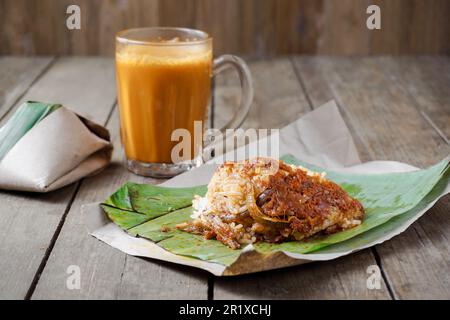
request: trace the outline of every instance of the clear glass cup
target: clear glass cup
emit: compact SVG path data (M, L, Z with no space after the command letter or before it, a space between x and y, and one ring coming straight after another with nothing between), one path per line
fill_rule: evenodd
M234 67L239 75L242 90L241 101L233 117L221 130L240 127L248 112L253 98L252 81L250 71L242 59L233 55L223 55L213 60L212 47L213 40L207 33L197 30L182 28L155 27L124 30L116 35L116 73L118 97L120 112L121 136L126 158L126 165L129 170L139 175L164 178L171 177L185 171L202 163L201 151L204 147L203 138L194 137L200 127L201 134L205 129L204 124L211 93L211 78L228 67ZM174 159L174 147L180 142L173 138L177 129L191 135L190 148L183 150L183 157Z

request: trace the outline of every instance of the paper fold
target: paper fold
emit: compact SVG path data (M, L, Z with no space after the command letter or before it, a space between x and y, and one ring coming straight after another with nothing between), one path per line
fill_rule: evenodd
M24 136L18 142L5 156L0 162L0 189L40 192L46 192L54 190L76 181L84 177L95 173L103 168L110 162L112 153L112 145L110 141L108 131L103 127L95 123L80 117L65 107L61 107L43 119Z

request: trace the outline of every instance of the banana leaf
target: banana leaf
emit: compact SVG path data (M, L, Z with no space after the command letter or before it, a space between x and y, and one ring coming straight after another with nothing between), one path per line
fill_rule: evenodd
M62 106L59 104L55 104L30 101L23 103L11 117L5 125L0 128L0 160L5 156L12 147L30 130L39 122L52 112Z
M282 158L286 163L301 165L315 171L326 172L327 177L340 185L353 197L357 198L363 205L366 211L363 223L357 227L330 235L317 237L301 241L294 241L275 244L261 242L253 245L254 250L263 253L271 253L281 251L293 254L328 252L339 250L349 251L382 238L386 232L404 223L435 200L449 182L449 162L448 158L427 169L401 173L377 174L357 174L331 171L304 163L288 155ZM141 184L127 183L102 203L102 208L114 223L133 236L145 238L156 243L163 248L175 254L195 258L228 266L235 262L244 249L234 250L215 240L206 240L200 236L177 230L174 225L190 220L192 211L191 202L194 195L205 195L206 186L187 188L172 188Z
M193 196L198 195L204 196L208 187L202 186L190 188L167 188L158 186L139 184L128 182L102 203L102 207L109 217L113 221L122 228L132 233L130 229L143 223L169 213L175 211L185 208L191 207Z

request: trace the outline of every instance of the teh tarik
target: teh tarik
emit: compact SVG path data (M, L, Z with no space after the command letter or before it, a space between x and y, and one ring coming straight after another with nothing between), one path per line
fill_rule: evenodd
M196 44L194 40L185 40L176 38L169 41L163 39L146 44L118 46L116 52L116 62L118 93L118 100L120 108L121 130L121 136L127 158L147 163L172 163L171 150L178 141L171 141L171 135L174 130L180 128L186 128L194 137L194 121L204 121L210 96L212 57L212 49L209 42ZM199 147L192 144L191 156L195 156L198 150L193 150Z

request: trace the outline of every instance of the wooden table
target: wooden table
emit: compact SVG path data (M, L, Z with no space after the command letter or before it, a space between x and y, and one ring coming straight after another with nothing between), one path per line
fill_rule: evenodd
M128 256L88 235L80 208L82 204L102 200L127 180L157 184L161 181L137 177L122 168L115 92L114 63L112 58L0 57L0 125L24 101L28 99L59 102L108 127L116 146L113 164L100 174L46 195L0 191L0 298L37 299L55 298L168 299L235 299L252 298L297 299L332 298L381 299L450 298L450 197L446 197L403 234L381 245L335 260L233 278L216 278L203 271L153 260ZM353 135L363 161L378 159L398 160L422 167L435 163L450 153L450 58L441 56L425 57L359 57L355 58L299 57L294 56L270 60L249 61L254 80L255 101L244 127L274 128L283 126L331 99L335 99L345 120ZM238 98L238 84L233 74L227 73L216 80L213 120L217 126L231 113L228 107ZM382 273L382 285L380 290L367 290L367 267L378 264ZM67 290L68 268L72 265L80 266L81 289Z

